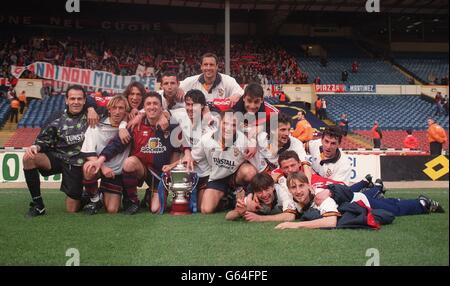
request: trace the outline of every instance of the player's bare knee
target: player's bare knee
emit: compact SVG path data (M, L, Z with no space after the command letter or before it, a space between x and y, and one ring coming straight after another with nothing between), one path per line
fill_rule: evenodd
M151 213L155 214L159 213L160 209L161 206L160 206L159 202L155 203L152 203L150 209Z
M77 206L71 205L66 205L66 211L69 213L74 213L78 212L79 208Z
M36 166L35 159L29 158L25 158L25 156L22 160L24 169L28 170L31 169L36 168Z
M124 161L123 167L123 171L126 172L133 172L134 170L134 162L132 160L128 160L128 159Z
M118 213L119 209L119 206L110 206L112 205L106 207L106 209L107 213L110 214L114 214Z
M201 207L201 213L204 214L212 214L214 213L216 208L215 207L211 205L207 205L203 204Z
M137 170L139 162L139 161L140 160L135 157L130 157L126 159L123 164L123 171L128 172L134 172Z

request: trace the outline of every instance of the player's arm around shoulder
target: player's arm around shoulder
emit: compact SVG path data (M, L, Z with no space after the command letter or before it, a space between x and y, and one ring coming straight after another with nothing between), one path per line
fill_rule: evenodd
M104 156L106 162L117 155L125 151L125 150L129 145L133 144L133 136L128 143L123 143L118 133L102 151L99 155L99 158ZM128 131L132 134L131 130Z
M179 89L180 89L185 93L191 89L192 89L192 85L199 79L199 75L195 75L195 76L188 77L186 78L182 81L180 81Z

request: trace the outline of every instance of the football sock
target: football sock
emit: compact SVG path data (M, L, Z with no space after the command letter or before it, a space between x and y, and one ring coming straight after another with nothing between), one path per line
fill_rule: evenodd
M122 175L123 182L125 193L126 191L129 200L135 204L139 204L138 196L137 194L137 190L138 180L134 174L135 173L123 172Z
M40 180L39 176L38 169L34 168L29 170L24 170L25 179L31 196L33 201L38 207L42 209L44 206L43 200L41 196L40 184Z
M96 179L90 180L85 180L87 179L83 180L83 184L85 188L85 189L89 196L92 202L98 201L98 183ZM97 200L94 199L97 197Z

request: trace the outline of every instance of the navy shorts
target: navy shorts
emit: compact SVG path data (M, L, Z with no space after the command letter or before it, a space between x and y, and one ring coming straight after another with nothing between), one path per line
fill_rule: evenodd
M209 189L214 189L222 192L226 194L230 193L234 184L234 180L235 178L234 174L227 177L221 179L210 181L208 181L206 188Z
M197 190L203 190L207 188L208 186L208 184L209 176L205 176L207 177L200 177L198 182L197 187L196 185Z

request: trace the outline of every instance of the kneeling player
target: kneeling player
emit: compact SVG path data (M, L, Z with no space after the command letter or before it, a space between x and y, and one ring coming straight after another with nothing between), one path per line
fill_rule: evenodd
M237 131L237 124L235 116L232 112L223 112L220 114L221 122L217 132L211 132L203 135L199 143L195 145L192 151L192 158L200 165L204 165L208 166L209 178L206 189L199 192L198 199L202 214L210 214L216 211L222 198L229 196L233 199L233 192L240 187L245 187L257 173L256 168L249 163L245 163L245 154L248 150L247 141L245 135Z
M84 89L80 86L75 85L68 88L66 96L66 101L67 109L62 113L48 120L48 124L44 126L36 139L35 144L26 149L23 159L24 171L25 179L33 201L27 214L28 217L34 217L42 215L46 212L41 194L39 173L44 176L48 176L56 174L62 174L61 190L66 194L66 210L71 213L76 212L80 209L83 186L82 185L82 167L84 160L80 153L84 138L84 134L88 127L88 119L86 109L86 95Z
M88 162L86 162L83 169L85 191L90 195L90 203L84 207L84 211L88 214L96 214L101 207L101 203L98 188L98 178L101 178L100 189L103 195L104 203L106 209L108 213L117 213L120 206L120 199L122 191L122 178L121 176L123 163L129 154L129 147L121 153L104 164L97 173L91 162L95 161L97 157L112 139L118 135L120 123L125 119L129 106L127 99L123 96L119 95L112 98L107 105L108 117L101 120L99 124L94 128L89 127L85 134L85 139L81 151L87 158Z
M171 136L171 132L179 126L171 125L166 132L155 126L163 115L161 95L155 92L149 92L144 99L144 106L146 117L142 119L138 127L132 131L133 136L130 143L124 144L117 135L100 154L99 159L92 163L98 171L103 163L108 161L124 151L127 147L131 145L131 156L124 161L122 174L124 189L132 203L126 208L125 213L132 215L137 213L139 209L139 200L137 192L137 187L143 185L144 181L148 184L153 195L145 196L144 200L150 203L150 208L153 213L159 213L161 205L157 190L160 180L159 175L164 171L168 171L168 165L173 163L172 156L177 150L183 150L184 154L183 161L187 163L189 171L193 169L190 148L185 148L182 146L174 146Z

